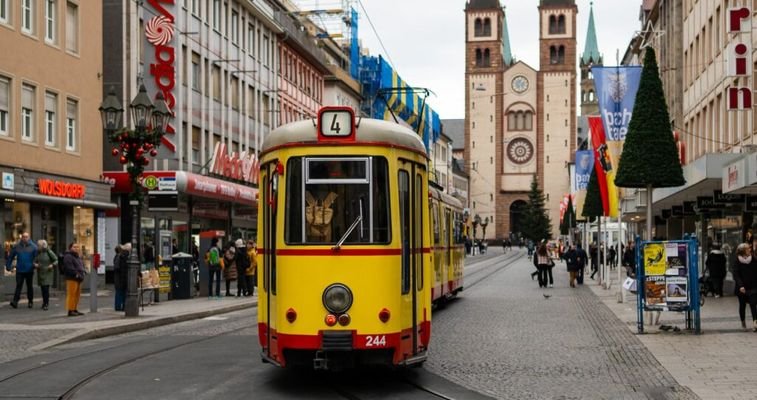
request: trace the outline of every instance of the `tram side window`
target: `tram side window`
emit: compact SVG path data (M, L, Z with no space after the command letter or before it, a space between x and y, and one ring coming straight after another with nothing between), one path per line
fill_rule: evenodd
M318 244L333 244L345 237L344 244L371 243L389 243L388 165L385 159L380 157L302 157L289 159L286 215L286 230L285 235L287 243Z
M440 226L438 218L439 213L438 206L435 202L432 206L433 231L433 240L435 245L438 245L440 240Z

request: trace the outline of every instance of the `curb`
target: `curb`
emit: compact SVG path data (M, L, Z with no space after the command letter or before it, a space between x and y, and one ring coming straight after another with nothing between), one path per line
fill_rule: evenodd
M113 326L107 326L99 328L89 328L80 330L64 336L29 348L30 351L42 351L57 346L83 340L95 339L138 331L203 318L214 315L223 314L257 307L257 300L250 303L232 305L221 308L183 314L161 317Z

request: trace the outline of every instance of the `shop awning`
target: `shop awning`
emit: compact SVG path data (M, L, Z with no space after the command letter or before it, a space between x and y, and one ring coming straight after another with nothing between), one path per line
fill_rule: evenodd
M142 185L146 190L155 191L175 191L190 195L256 207L257 205L258 189L215 178L184 171L144 171L142 178ZM129 193L131 189L128 173L123 171L107 172L102 174L111 181L112 193Z
M113 209L117 209L117 204L113 203L89 200L47 196L33 193L23 193L4 190L0 190L0 198L14 199L15 200L57 204L75 206L104 210Z
M696 200L697 196L712 196L715 190L721 190L721 181L723 178L723 167L742 156L741 154L732 154L708 153L682 168L686 184L678 187L653 189L653 206L655 210L668 209L675 205L681 205L685 201L692 201Z

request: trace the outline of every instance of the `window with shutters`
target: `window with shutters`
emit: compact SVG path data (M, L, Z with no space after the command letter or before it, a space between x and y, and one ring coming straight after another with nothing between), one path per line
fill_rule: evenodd
M10 9L12 1L13 0L0 0L0 23L9 24L11 21L11 14Z
M46 146L53 147L56 145L57 141L57 119L56 121L57 113L57 95L48 91L45 95L45 142Z
M57 13L56 7L57 5L55 0L45 0L45 40L49 43L56 43L57 36L56 33L57 25L56 21Z
M79 23L78 6L71 2L67 2L66 19L66 48L68 52L78 53L79 47Z
M66 149L70 151L77 151L78 141L78 101L71 99L67 99L66 116Z
M9 136L10 132L10 91L11 83L10 79L2 76L0 76L0 135L5 136Z
M30 85L24 84L22 88L21 120L21 136L24 141L34 141L34 114L35 92L35 87Z
M34 0L21 0L21 28L22 32L29 34L34 34Z

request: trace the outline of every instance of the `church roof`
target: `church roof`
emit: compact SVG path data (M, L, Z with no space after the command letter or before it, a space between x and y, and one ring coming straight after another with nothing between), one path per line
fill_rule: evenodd
M571 6L575 5L575 0L540 0L540 6Z
M590 12L586 39L584 51L581 60L583 64L590 64L588 63L598 64L602 64L602 58L598 48L593 11L593 3L590 7Z
M466 5L466 10L477 9L497 9L501 8L499 0L470 0Z
M516 61L512 55L508 29L507 22L507 15L505 14L503 21L502 50L502 54L504 65L511 65Z

